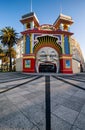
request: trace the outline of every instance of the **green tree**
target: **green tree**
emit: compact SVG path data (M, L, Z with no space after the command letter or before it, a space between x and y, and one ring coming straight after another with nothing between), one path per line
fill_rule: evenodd
M18 33L16 33L16 32L13 28L9 27L6 27L2 29L0 33L0 38L1 42L3 45L8 47L9 54L10 64L10 71L12 71L12 58L11 49L16 43L17 45Z

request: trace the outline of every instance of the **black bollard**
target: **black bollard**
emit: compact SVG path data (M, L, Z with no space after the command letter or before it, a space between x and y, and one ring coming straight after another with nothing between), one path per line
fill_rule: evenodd
M45 115L46 113L46 130L51 130L51 108L50 95L50 76L45 76L45 100L46 110Z

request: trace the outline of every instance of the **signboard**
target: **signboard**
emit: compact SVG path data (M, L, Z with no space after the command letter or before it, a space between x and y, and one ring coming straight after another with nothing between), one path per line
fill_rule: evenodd
M66 60L66 68L70 68L70 60Z
M29 60L25 60L25 68L30 68L31 66L31 61Z

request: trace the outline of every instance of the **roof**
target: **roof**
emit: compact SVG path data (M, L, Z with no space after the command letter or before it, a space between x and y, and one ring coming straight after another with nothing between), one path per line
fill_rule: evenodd
M29 12L31 13L28 13L22 16L22 19L29 17L34 16L34 12Z
M69 25L73 24L74 20L73 22L72 17L62 14L60 14L58 18L56 20L53 25L56 27L57 27L61 24L59 23L69 24Z
M26 21L31 20L33 19L35 22L35 23L39 24L39 21L35 13L33 12L29 12L31 13L28 13L22 16L22 17L21 21L20 19L21 23L25 23Z

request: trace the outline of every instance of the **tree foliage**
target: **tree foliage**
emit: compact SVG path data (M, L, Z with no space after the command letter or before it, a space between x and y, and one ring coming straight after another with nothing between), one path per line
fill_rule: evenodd
M17 45L18 33L16 33L16 32L13 28L9 27L6 27L2 29L0 33L0 37L1 43L4 45L2 46L7 46L8 48L8 53L10 54L8 54L10 61L10 71L12 71L12 61L13 49L12 48L16 43Z

